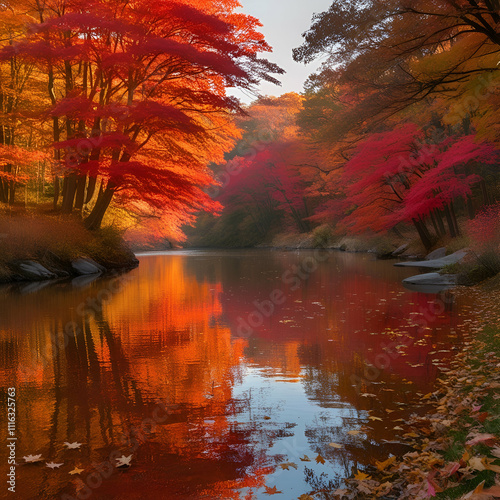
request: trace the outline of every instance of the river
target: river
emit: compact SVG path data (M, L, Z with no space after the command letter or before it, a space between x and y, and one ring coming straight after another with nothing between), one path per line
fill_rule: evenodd
M341 487L343 479L362 467L400 451L397 442L409 414L424 410L425 398L464 341L460 333L473 317L475 305L449 291L435 296L406 290L400 282L416 270L395 268L392 261L377 261L370 255L323 251L244 251L182 251L139 255L140 267L126 274L99 279L83 278L67 282L3 286L0 290L0 374L3 404L9 387L16 387L16 498L169 499L262 499L278 491L276 498L294 499L305 493ZM116 468L116 457L130 457L130 467ZM42 454L40 462L25 465L23 456ZM45 463L63 464L50 469ZM7 432L2 418L2 437Z

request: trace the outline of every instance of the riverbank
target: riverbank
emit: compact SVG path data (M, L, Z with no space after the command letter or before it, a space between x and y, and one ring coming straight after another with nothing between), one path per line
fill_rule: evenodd
M0 218L0 284L19 281L39 281L95 274L103 274L112 270L124 270L137 267L138 261L125 244L120 233L112 228L104 228L98 231L88 231L77 219L45 216L16 216Z
M318 227L309 233L282 233L277 235L267 244L258 246L265 248L284 249L307 249L324 248L357 253L372 253L381 258L404 257L417 259L422 258L428 253L421 243L416 235L410 232L400 236L395 234L375 235L370 236L366 235L361 236L349 235L335 235L329 226L324 225ZM451 253L465 246L462 241L450 240L436 246L448 246Z
M394 429L395 440L413 449L402 456L389 455L384 461L374 463L347 479L345 487L335 492L335 498L358 499L378 498L391 499L424 499L429 498L486 500L500 497L500 310L500 278L496 277L477 287L456 289L456 293L475 296L477 306L475 322L464 325L465 349L453 359L448 369L442 368L442 375L434 392L420 398L429 406L423 416L413 416L408 422L400 423Z

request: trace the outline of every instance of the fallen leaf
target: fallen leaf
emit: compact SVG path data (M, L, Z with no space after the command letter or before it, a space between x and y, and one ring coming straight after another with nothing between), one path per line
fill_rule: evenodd
M473 457L469 460L468 464L469 462L470 467L476 470L481 471L485 470L486 468L481 459L482 458L477 457Z
M500 486L492 486L492 487L485 490L483 490L483 493L487 495L490 495L496 497L500 497Z
M442 476L445 477L449 477L454 474L461 468L461 464L457 462L452 462L454 463L449 463L441 472Z
M368 418L373 421L382 421L382 418L381 418L374 416L369 416Z
M69 449L79 449L81 447L82 443L75 442L71 443L67 442L64 442L64 445Z
M325 462L325 460L319 453L316 458L316 462L319 463L324 464Z
M122 455L121 457L116 458L116 466L117 468L124 467L130 467L131 463L132 455L126 456Z
M75 466L75 468L71 471L68 473L71 475L79 474L85 470L80 468L79 468Z
M331 442L333 443L329 443L329 446L336 449L340 449L344 447L343 446L342 444L335 443Z
M376 466L379 471L383 471L384 470L396 460L396 456L393 456L382 462L376 461Z
M350 430L352 431L348 431L347 434L355 436L360 434L362 432L358 430Z
M279 464L279 468L280 467L284 470L289 470L289 467L293 467L294 468L297 470L298 467L297 464L290 462L286 463Z
M370 477L368 474L361 472L358 470L357 469L357 474L355 474L354 478L359 481L362 481L371 479L371 475Z
M23 456L23 460L24 459L26 463L35 463L41 461L42 457L42 455L40 454L38 455L33 455Z
M51 463L46 463L46 467L53 469L55 469L60 467L65 464L63 463L59 463L49 462Z
M492 443L491 444L495 443L497 439L495 435L489 434L471 434L471 436L475 436L473 438L466 442L466 445L471 446L473 446L477 444L483 444L488 445L488 443Z
M312 460L306 455L303 455L305 456L299 459L302 461L309 462Z
M349 490L345 489L338 489L334 491L333 494L340 497L341 498L349 493ZM311 498L313 497L309 497L312 499L310 500L315 500Z
M276 486L275 486L272 488L265 486L265 493L269 495L279 494L283 492L279 491L278 491Z

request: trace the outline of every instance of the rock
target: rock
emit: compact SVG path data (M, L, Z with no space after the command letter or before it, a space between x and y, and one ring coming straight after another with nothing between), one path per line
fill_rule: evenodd
M91 259L87 258L81 258L71 262L71 266L75 274L82 276L85 275L89 275L102 274L105 270L105 268L97 263Z
M37 262L33 261L20 261L15 265L17 277L16 278L20 280L25 280L38 281L57 278L57 275L48 270L44 266Z
M457 263L463 260L468 254L468 250L464 249L442 258L431 260L416 261L406 262L400 262L393 265L403 267L415 267L436 269L440 269L448 265Z
M403 284L434 285L455 285L457 282L457 274L440 274L435 272L433 273L428 273L414 276L404 279Z
M445 247L441 247L429 253L425 258L425 260L433 260L440 259L446 256L446 249Z
M423 293L435 294L448 289L452 288L457 285L458 275L454 275L450 274L442 275L438 273L425 273L427 274L416 275L402 281L404 287L412 291Z
M402 254L409 248L409 244L404 244L402 245L392 252L392 256L396 257L401 255Z

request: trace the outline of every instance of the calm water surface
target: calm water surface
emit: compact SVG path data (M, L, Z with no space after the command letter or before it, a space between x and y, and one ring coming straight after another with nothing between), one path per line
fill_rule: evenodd
M7 387L17 388L17 498L168 499L267 499L266 488L277 488L277 498L294 499L304 493L335 487L355 470L397 451L396 441L402 421L419 408L420 397L433 389L434 381L461 347L463 327L472 319L475 304L456 301L451 291L439 296L406 291L400 281L416 272L362 254L261 251L186 251L140 255L140 268L118 278L93 280L84 277L69 283L16 285L0 289L0 377L4 409ZM117 469L110 465L119 456L132 456L131 468ZM42 454L43 462L26 466L22 455ZM82 442L80 449L67 449L63 442ZM64 464L54 471L44 465L51 461ZM76 467L84 470L77 474L68 474ZM2 418L2 437L7 432Z

